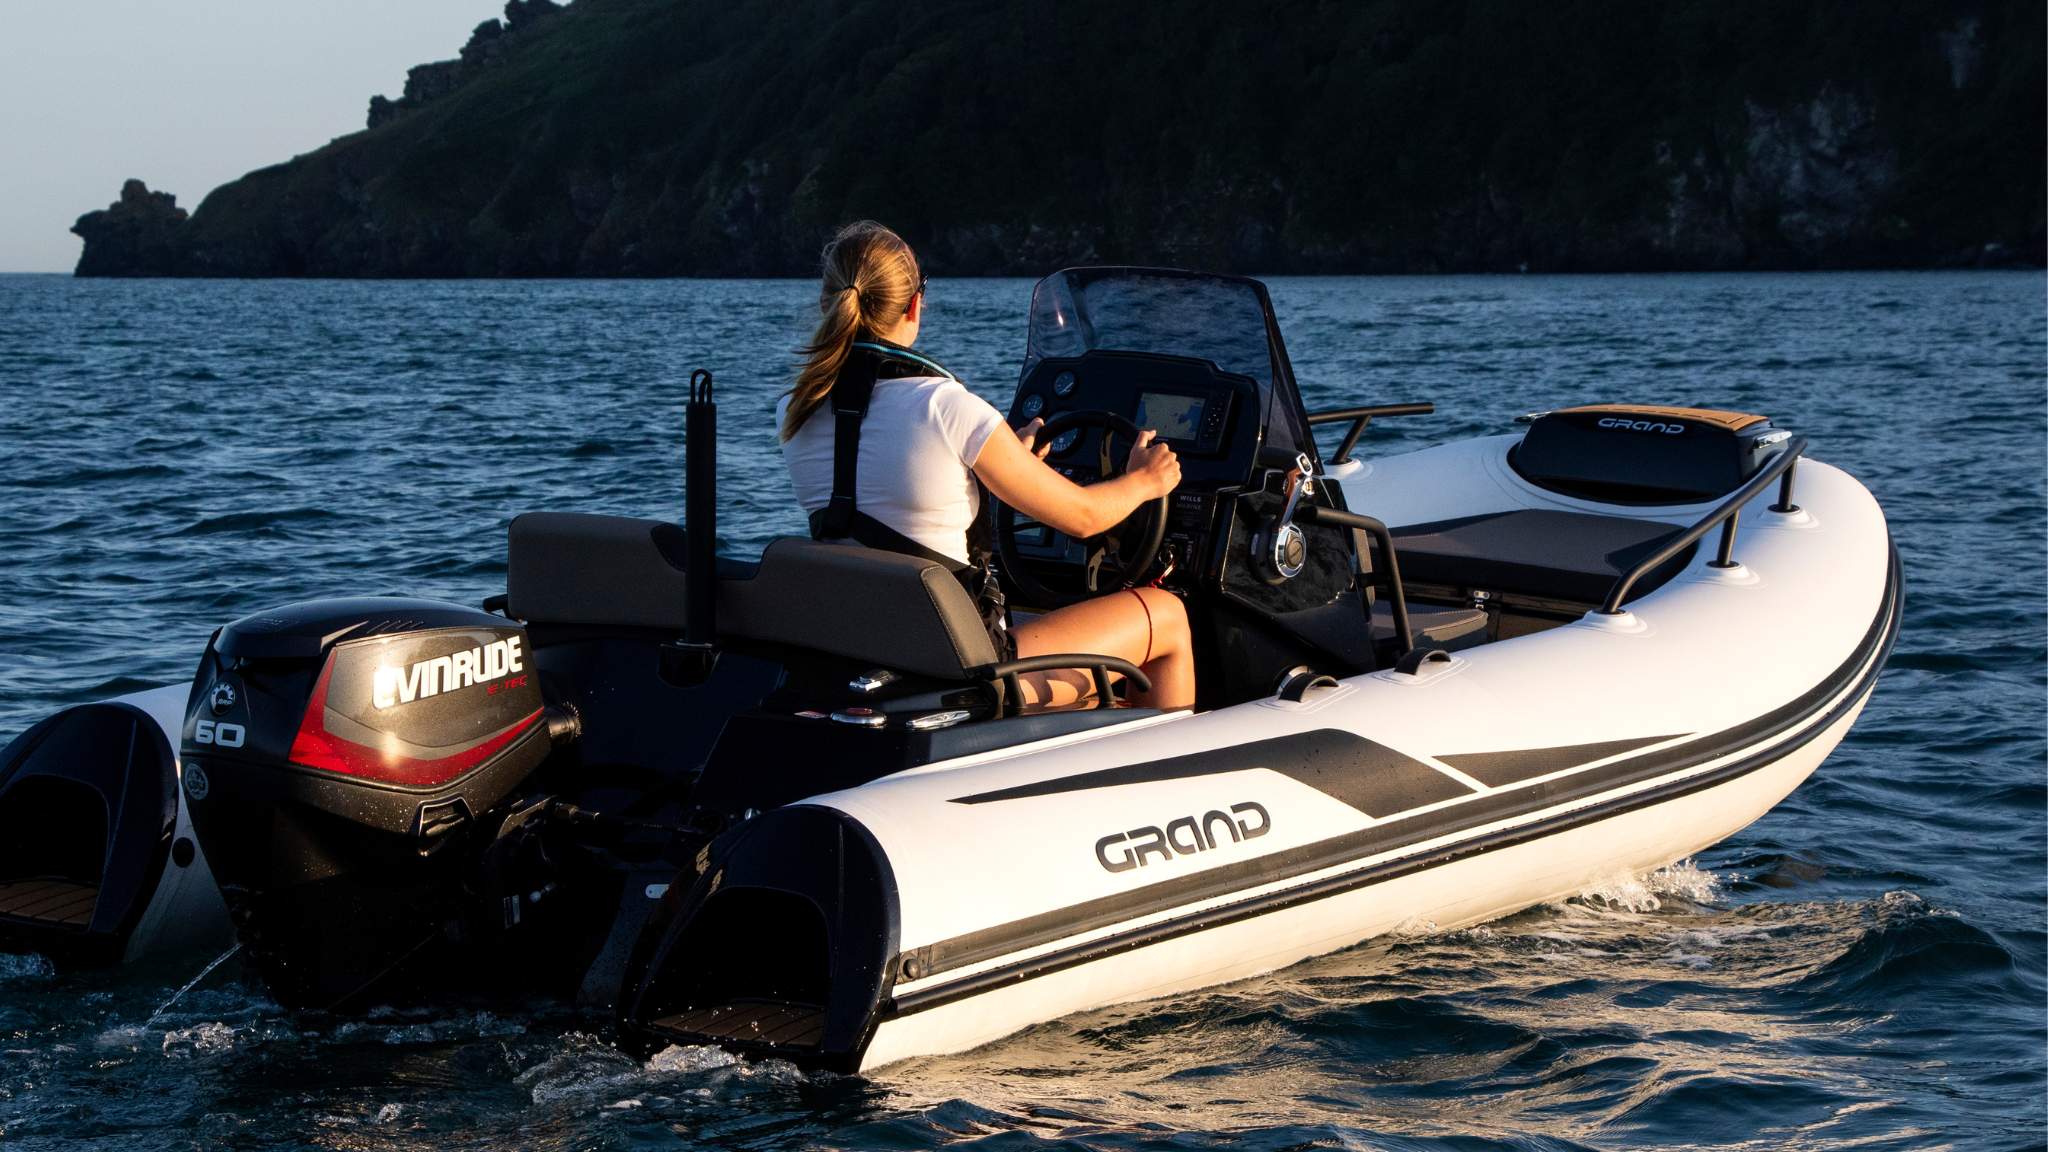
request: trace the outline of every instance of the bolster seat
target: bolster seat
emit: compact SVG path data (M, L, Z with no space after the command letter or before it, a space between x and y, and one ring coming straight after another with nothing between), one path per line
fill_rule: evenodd
M1417 646L1459 650L1485 641L1489 617L1485 610L1408 602L1407 606L1412 637ZM1372 603L1372 628L1375 642L1390 642L1397 638L1391 603L1379 598Z
M719 558L718 629L722 637L817 650L879 667L947 679L963 679L998 659L972 598L943 564L853 545L783 537L770 543L757 564ZM687 585L685 531L669 522L589 514L540 512L517 516L509 529L507 613L528 623L652 629L680 634L686 623Z
M1523 509L1392 528L1403 581L1413 584L1517 593L1582 604L1599 604L1619 577L1682 530L1669 524L1643 519L1544 509ZM1634 586L1632 599L1650 593L1684 568L1691 558L1690 550L1658 567Z

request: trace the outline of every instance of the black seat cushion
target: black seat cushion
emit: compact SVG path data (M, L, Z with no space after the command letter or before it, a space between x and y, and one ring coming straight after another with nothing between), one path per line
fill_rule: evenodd
M1599 604L1622 574L1682 530L1671 525L1631 518L1551 510L1517 510L1393 528L1402 578L1411 583L1512 593L1584 604ZM1692 555L1688 550L1636 584L1632 598L1647 594L1682 570Z
M1489 616L1485 610L1460 607L1446 607L1410 602L1407 606L1412 637L1416 644L1453 650L1472 646L1485 640ZM1381 599L1372 604L1373 637L1376 643L1396 639L1391 602Z
M944 679L963 679L998 659L973 599L944 566L926 560L855 546L784 537L772 542L755 565L719 558L718 630L722 636L790 647L809 648L869 664ZM508 554L508 613L529 623L653 629L680 634L686 624L687 580L683 529L671 523L623 517L567 513L527 513L511 522Z
M531 512L514 517L508 532L507 609L516 618L537 623L660 629L679 633L686 625L686 535L683 528L671 522L626 517L563 512ZM717 566L722 580L751 576L754 565L721 557Z
M753 576L743 580L721 579L719 596L720 632L773 644L814 649L870 664L943 679L966 679L999 659L975 602L948 568L933 561L855 545L783 537L769 543Z

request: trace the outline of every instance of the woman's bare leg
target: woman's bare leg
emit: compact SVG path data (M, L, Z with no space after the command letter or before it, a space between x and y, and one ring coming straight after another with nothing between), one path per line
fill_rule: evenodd
M1178 597L1160 589L1148 587L1098 597L1040 616L1013 629L1019 657L1061 653L1090 653L1117 657L1138 665L1152 682L1151 693L1133 693L1133 703L1168 710L1194 707L1195 683L1191 636L1184 605ZM1057 706L1072 703L1093 691L1092 677L1085 669L1023 676L1028 704Z

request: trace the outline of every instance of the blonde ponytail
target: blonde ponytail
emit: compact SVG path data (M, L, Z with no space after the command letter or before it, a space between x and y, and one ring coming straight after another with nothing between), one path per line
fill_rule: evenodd
M780 440L788 441L826 400L856 341L871 338L877 331L893 329L906 313L921 284L920 270L908 245L891 230L873 221L859 221L843 227L823 249L819 323L809 343L799 350L805 361L788 395L790 399L780 430Z

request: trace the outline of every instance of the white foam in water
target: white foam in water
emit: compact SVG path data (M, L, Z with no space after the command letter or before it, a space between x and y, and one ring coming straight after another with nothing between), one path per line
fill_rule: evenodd
M572 1032L561 1037L564 1049L514 1077L515 1083L528 1088L535 1104L545 1104L597 1094L624 1095L619 1091L638 1080L643 1071L639 1065L616 1050L587 1034Z
M678 1074L695 1073L733 1066L740 1062L738 1057L720 1048L709 1046L680 1046L672 1045L650 1057L645 1066L645 1071L655 1074Z
M435 1043L441 1038L436 1026L430 1023L393 1027L382 1035L382 1042L392 1046Z
M373 1026L359 1020L349 1020L343 1022L335 1028L331 1035L332 1040L338 1043L348 1043L356 1041L366 1033L373 1031Z
M1439 926L1437 921L1419 917L1409 917L1390 930L1389 935L1401 938L1415 938L1431 936L1438 934Z
M166 1057L179 1058L214 1055L232 1050L235 1044L235 1030L228 1025L220 1022L207 1022L187 1028L176 1029L163 1033L162 1052Z
M709 1097L717 1094L711 1090L735 1078L755 1083L784 1084L800 1081L805 1074L793 1064L773 1059L748 1063L733 1054L713 1046L670 1046L656 1053L643 1064L636 1063L616 1049L588 1035L572 1033L564 1037L564 1050L517 1075L514 1082L529 1087L534 1103L547 1104L573 1099L610 1098L605 1107L614 1109L642 1107L646 1098L639 1092L655 1081L684 1077L708 1077L702 1084L688 1090L689 1095Z
M54 975L54 967L46 958L38 954L10 954L0 953L0 983L47 979Z
M398 1119L403 1111L403 1105L394 1102L383 1104L375 1115L374 1122L381 1125L390 1123Z
M1918 894L1903 890L1892 890L1882 894L1878 902L1879 916L1956 915L1951 911L1933 908Z
M525 1034L527 1028L525 1024L517 1020L498 1017L489 1011L479 1011L469 1022L478 1038L498 1038Z
M93 1043L101 1047L112 1048L139 1048L149 1033L140 1025L115 1025L104 1030L94 1037Z
M1696 904L1708 904L1718 898L1721 881L1714 873L1700 868L1689 858L1646 875L1618 874L1580 889L1578 900L1630 912L1643 913L1661 910L1664 897L1674 897Z

